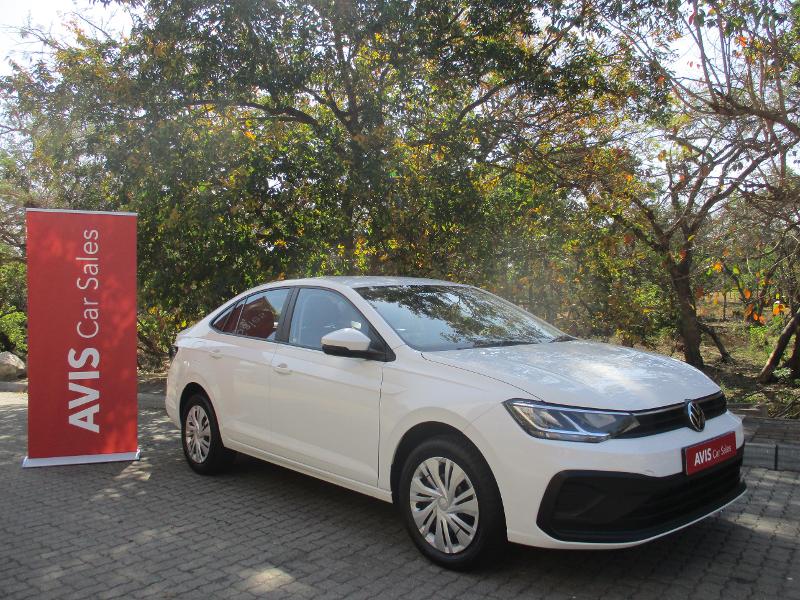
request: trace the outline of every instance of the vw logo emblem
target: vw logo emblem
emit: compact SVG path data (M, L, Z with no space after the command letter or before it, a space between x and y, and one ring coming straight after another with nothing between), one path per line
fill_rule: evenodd
M688 421L691 428L698 432L703 430L705 426L705 415L702 409L698 403L694 401L687 402L687 409L686 407Z

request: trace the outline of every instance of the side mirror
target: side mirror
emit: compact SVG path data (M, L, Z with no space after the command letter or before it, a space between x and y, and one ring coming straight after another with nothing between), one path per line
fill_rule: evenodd
M343 328L327 334L321 338L322 350L327 354L341 356L365 358L378 358L377 354L383 354L370 349L370 338L363 333L353 328Z
M385 362L396 359L393 351L382 343L383 348L370 348L371 342L369 338L358 330L351 327L342 328L322 336L322 351L326 354L330 354L334 356L348 356L352 358L365 358Z

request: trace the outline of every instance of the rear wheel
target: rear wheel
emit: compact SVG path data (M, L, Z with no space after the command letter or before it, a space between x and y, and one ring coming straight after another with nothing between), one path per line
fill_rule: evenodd
M478 451L465 441L455 436L432 438L423 443L408 456L400 478L400 502L408 530L414 542L423 554L434 562L447 568L462 570L475 566L486 559L506 542L504 517L499 492L488 466Z
M206 396L200 393L196 393L190 397L184 408L182 420L182 443L185 456L190 467L195 471L201 474L214 474L222 471L230 465L235 457L235 452L225 448L222 442L216 417L212 407Z

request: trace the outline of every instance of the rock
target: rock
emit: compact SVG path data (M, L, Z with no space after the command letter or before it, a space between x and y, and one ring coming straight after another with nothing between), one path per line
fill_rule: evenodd
M1 353L0 354L0 381L12 381L26 374L26 365L22 360L11 352L6 351Z

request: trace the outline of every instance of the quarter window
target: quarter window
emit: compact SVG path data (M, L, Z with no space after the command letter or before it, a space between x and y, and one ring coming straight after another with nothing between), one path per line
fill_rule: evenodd
M211 326L220 331L228 333L232 333L236 326L244 304L244 300L241 300L230 307L212 322Z
M281 321L283 309L290 291L287 287L282 289L270 290L249 296L241 311L241 315L235 328L234 333L245 336L268 340L274 340Z
M351 303L339 294L328 290L311 288L301 288L298 293L291 321L289 343L296 345L314 349L321 349L321 338L328 333L344 328L353 328L360 331L372 339L374 344L375 338L367 321Z

